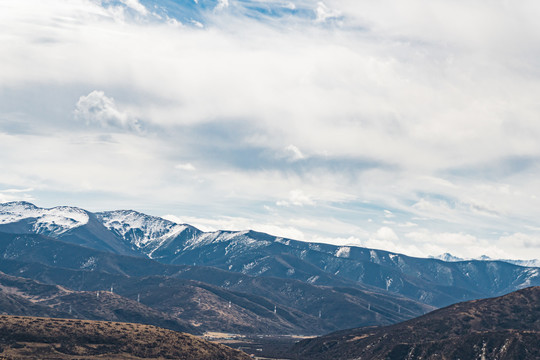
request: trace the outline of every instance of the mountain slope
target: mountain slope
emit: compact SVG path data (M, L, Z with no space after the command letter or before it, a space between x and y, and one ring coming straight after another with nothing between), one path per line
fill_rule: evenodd
M540 358L540 292L540 287L531 287L500 297L459 303L402 323L386 327L357 329L343 331L317 338L301 341L294 346L289 357L297 359L415 359L419 358L426 359L536 359Z
M13 359L20 358L79 359L142 359L158 359L169 358L191 360L246 360L251 358L246 354L222 345L209 342L190 335L146 325L122 323L79 320L57 319L0 315L0 357Z
M43 284L33 280L7 275L0 272L0 301L2 313L10 315L18 315L72 318L92 320L118 321L140 323L157 326L173 330L197 334L201 333L198 329L188 323L177 318L163 313L130 299L105 291L97 292L75 291L56 285Z
M141 302L163 312L200 325L200 329L210 329L233 332L264 333L318 334L346 327L389 324L423 314L433 308L393 294L367 289L321 287L296 281L276 278L256 278L213 268L201 267L164 265L151 260L117 255L64 243L37 235L0 234L0 270L13 275L27 277L51 284L58 284L75 290L102 291L114 286L115 292L131 299L140 298ZM274 306L278 306L277 313L273 314Z

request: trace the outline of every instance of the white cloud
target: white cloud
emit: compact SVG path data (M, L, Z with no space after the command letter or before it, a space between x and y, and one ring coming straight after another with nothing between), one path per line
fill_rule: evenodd
M318 243L330 244L340 246L356 246L360 247L363 246L363 241L359 238L353 236L347 237L330 237L314 236L306 239L306 241Z
M218 4L216 5L215 10L219 11L225 9L229 7L229 1L227 0L218 0Z
M203 231L212 231L225 230L236 231L253 230L270 234L276 236L300 240L304 240L304 233L297 228L281 223L273 223L257 222L247 218L239 217L230 217L226 216L215 218L202 218L187 216L180 217L173 215L165 215L164 218L177 223L182 224L186 223L194 226Z
M406 233L405 237L415 242L435 244L443 247L452 246L466 246L477 243L477 238L473 236L468 234L458 233L434 233L424 230L422 231L418 231Z
M417 248L427 252L435 244L405 237L399 224L413 223L434 233L471 235L471 252L494 246L507 250L507 242L497 241L502 234L521 233L532 237L540 208L539 190L540 126L538 116L540 25L536 18L540 5L533 1L508 2L432 1L427 7L424 2L332 0L317 4L319 21L338 15L341 23L332 27L288 16L269 24L235 15L235 11L210 12L204 30L128 18L93 0L0 2L0 150L3 159L0 185L40 188L40 194L79 193L105 194L118 193L118 198L94 196L96 207L106 201L116 208L124 204L163 203L169 213L183 198L186 213L198 205L195 217L247 212L256 218L264 205L281 204L280 211L290 214L301 209L315 218L339 217L342 223L370 226L369 232L376 233L384 220L381 208L393 213L395 239L365 235L358 238L404 246L411 240ZM283 168L267 167L262 158L281 153L292 161L323 153L330 164L305 161L285 163ZM230 134L247 131L218 145L207 139L213 128L228 127ZM78 118L92 126L84 131L61 118L71 116L75 104ZM197 164L196 181L174 168L190 170L183 158ZM443 238L435 250L453 250L455 244ZM156 131L140 137L140 120ZM301 229L306 239L317 232L317 225ZM125 1L126 5L143 12L140 1ZM7 121L16 113L24 122ZM532 246L529 251L539 258L540 252ZM304 9L306 2L289 2ZM191 137L192 128L203 129ZM286 220L277 223L295 228ZM521 239L518 244L535 243ZM107 142L102 133L110 133Z
M0 189L0 203L15 201L34 201L35 197L31 193L35 190L32 188L27 188L25 189Z
M381 228L377 230L377 232L373 235L374 239L379 240L393 241L397 241L400 239L399 238L392 228L386 227L381 227Z
M508 236L502 236L499 240L504 246L508 246L520 248L529 249L534 252L532 254L536 253L536 250L540 248L540 236L536 235L536 236L528 234L520 233L516 233Z
M101 127L118 128L134 131L139 131L141 130L139 122L127 113L119 110L117 107L113 98L107 97L103 91L95 90L85 96L81 96L78 101L74 112L76 117L77 118L84 121L89 125L97 125Z
M305 159L305 155L295 146L291 144L292 145L289 145L284 149L287 157L290 161L296 161L300 160Z
M293 190L289 192L289 196L287 200L281 200L276 202L276 205L281 206L298 206L311 205L315 205L315 201L308 195L306 194L301 190L296 189L298 190Z
M425 253L423 248L414 244L402 242L399 237L392 228L383 226L369 236L370 237L362 242L362 246L370 248L379 249L398 253L402 253L411 256L423 256Z
M317 7L315 11L316 15L316 21L319 22L323 22L329 19L338 17L341 15L340 11L334 10L329 9L327 6L324 2L317 2Z
M30 192L34 190L33 188L27 188L25 189L10 189L0 190L0 192L5 193L13 194L18 193L25 193Z
M183 163L175 165L175 168L180 170L187 171L194 171L196 170L195 166L190 163Z
M148 15L148 11L145 6L141 4L138 0L119 0L123 3L130 8L145 16Z
M288 2L284 4L283 7L292 10L296 9L296 5L292 2Z

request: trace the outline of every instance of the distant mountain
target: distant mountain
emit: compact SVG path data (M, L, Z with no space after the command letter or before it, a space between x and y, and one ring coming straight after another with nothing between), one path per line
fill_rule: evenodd
M516 265L528 267L540 267L540 260L536 259L524 260L500 259L494 259L488 256L484 255L478 258L465 258L457 257L449 253L445 253L437 256L430 256L430 258L437 259L444 261L450 262L465 261L471 260L490 261L500 261L505 262Z
M130 299L140 298L141 303L197 326L198 331L216 330L241 333L306 334L319 334L347 327L390 324L420 315L434 308L400 296L375 289L347 287L324 287L289 279L260 277L258 278L208 267L167 265L147 259L112 254L61 242L38 235L0 234L0 271L13 275L34 279L46 283L59 285L75 290L102 291L114 286L114 292Z
M434 256L429 256L429 258L431 258L441 260L447 262L453 262L464 261L468 260L460 257L458 257L453 255L449 253L445 253L440 255ZM467 259L469 260L471 260L472 259Z
M61 206L49 209L39 208L29 202L11 202L0 204L0 231L17 234L40 234L53 237L66 242L121 254L127 254L135 256L141 256L139 252L133 250L131 245L117 237L97 219L95 215L83 209Z
M153 259L165 264L178 264L211 266L256 277L276 277L284 279L297 280L314 285L356 287L383 290L437 307L465 300L499 295L532 285L540 285L540 273L538 268L527 268L499 261L475 261L446 262L435 259L415 258L392 252L349 246L338 246L304 242L281 238L253 231L227 231L203 232L187 224L179 224L163 219L128 210L93 213L74 208L40 209L29 203L16 202L0 204L0 231L15 233L39 233L55 237L59 240L119 254L133 254ZM87 214L88 222L70 223L74 212ZM55 219L53 224L51 218L43 215L51 212L63 220ZM61 226L54 231L43 231L54 226Z
M380 328L370 328L347 330L312 339L305 340L296 344L287 358L298 359L387 359L391 360L412 359L488 359L511 360L515 359L532 360L540 358L540 287L531 287L501 297L460 303L399 324Z
M0 315L0 357L8 359L162 359L197 360L246 360L251 358L246 354L222 345L206 341L190 335L146 325L126 323L65 319L51 319L31 317Z

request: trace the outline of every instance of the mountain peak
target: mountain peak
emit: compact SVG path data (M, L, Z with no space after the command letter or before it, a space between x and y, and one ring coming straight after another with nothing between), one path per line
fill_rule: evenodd
M0 203L0 208L20 208L35 209L38 207L33 204L29 202L25 201L10 201L12 202L8 202Z
M85 210L75 207L61 206L47 209L38 207L31 203L23 201L18 201L0 204L0 224L14 223L28 219L36 219L33 223L33 230L38 233L53 234L61 234L73 228L85 225L89 220L88 214Z
M171 221L159 217L147 215L133 210L115 210L104 212L96 213L96 215L102 222L105 227L114 232L119 236L139 248L144 247L157 241L159 242L178 234L190 226L188 225L181 225Z

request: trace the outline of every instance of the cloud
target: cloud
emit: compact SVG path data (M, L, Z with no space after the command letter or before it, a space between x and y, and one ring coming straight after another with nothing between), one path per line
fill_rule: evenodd
M374 235L374 239L379 240L395 241L399 240L398 236L397 235L394 231L394 230L388 227L380 227Z
M218 4L216 5L215 10L218 11L225 9L229 7L229 1L227 0L218 0Z
M32 188L25 189L0 189L0 203L8 202L13 201L34 201L35 197L31 193L35 190Z
M411 240L416 242L427 243L435 244L443 247L452 246L465 246L477 243L477 238L469 234L457 233L433 233L425 230L423 231L418 231L406 233L405 237Z
M422 228L433 234L460 234L471 237L470 252L489 248L510 249L499 237L517 233L532 237L540 208L537 196L539 184L540 128L538 117L540 26L535 16L540 6L533 1L509 2L432 1L427 7L424 2L329 0L319 3L303 1L278 2L276 16L259 11L257 16L232 1L226 11L190 9L204 27L171 24L145 12L140 1L123 1L124 12L97 1L30 0L0 4L0 47L0 151L3 155L0 181L6 188L31 187L52 206L62 199L85 193L81 205L146 208L157 213L181 213L197 218L216 218L225 214L265 224L264 217L277 203L284 218L272 213L283 227L300 228L291 222L299 207L314 224L301 227L304 238L349 238L350 233L321 234L316 221L336 217L340 224L366 228L361 241L385 241L388 246L416 246L411 251L455 250L457 245L441 236L439 242L421 241ZM376 234L386 220L384 210L392 212L395 224L416 223L417 238L405 237L411 230L396 224L392 230L398 239ZM183 170L189 170L195 163L197 171L187 177ZM524 246L534 241L515 240ZM540 257L533 246L530 251Z
M194 166L190 163L183 163L175 165L175 168L180 170L187 171L194 171L196 170L195 166Z
M119 110L113 98L107 97L103 91L95 90L85 96L81 96L78 101L74 113L76 118L85 121L87 125L96 125L105 128L112 128L123 129L137 132L141 132L141 127L138 121L127 113Z
M236 231L253 230L270 234L276 236L280 236L286 238L297 239L301 240L304 239L304 233L297 228L281 223L256 222L249 218L237 217L229 217L225 216L216 218L202 218L185 216L181 217L173 215L165 215L164 218L177 223L182 224L186 223L194 226L203 231L210 231L227 230Z
M353 236L345 237L331 237L313 236L306 240L306 241L318 243L331 244L339 246L363 246L363 241L359 238Z
M328 20L329 19L337 18L341 15L340 11L336 10L332 10L328 8L326 4L323 2L317 2L317 7L315 11L316 15L316 21L319 22L324 22Z
M301 190L293 190L289 192L289 196L287 200L281 200L276 202L276 205L281 206L298 206L311 205L311 206L315 205L315 201L308 195L307 195Z
M515 233L508 236L503 236L498 240L506 246L519 247L532 250L536 250L540 248L540 236L521 233Z
M290 162L291 161L296 161L300 160L305 159L305 155L295 146L291 144L286 147L285 150L286 155Z
M130 8L136 11L140 14L144 16L148 15L148 11L145 6L141 4L138 0L120 0L121 2Z

